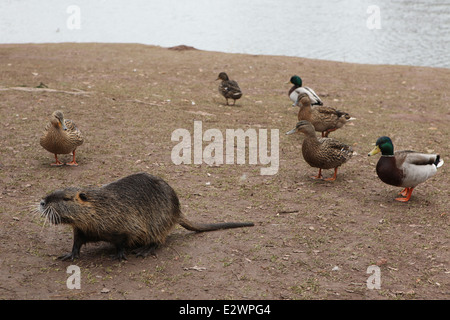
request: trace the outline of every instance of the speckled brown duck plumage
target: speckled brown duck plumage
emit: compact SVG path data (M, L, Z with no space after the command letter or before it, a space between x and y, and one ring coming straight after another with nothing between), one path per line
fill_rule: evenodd
M321 138L317 138L313 125L309 121L303 120L298 122L295 128L285 134L291 134L297 132L302 132L305 136L302 145L302 154L304 159L310 166L319 168L319 175L312 177L318 179L323 179L321 171L323 169L334 169L334 174L332 178L325 179L325 180L332 181L336 180L338 167L347 162L353 156L353 151L351 147L332 138L323 137Z
M376 170L378 177L386 184L405 188L399 194L403 196L395 199L396 201L406 202L410 200L413 189L419 184L424 182L436 174L439 167L443 165L443 161L438 154L427 154L408 150L396 151L395 153L392 141L388 136L383 136L377 139L375 148L367 155L371 156L380 152L383 153L377 163Z
M219 93L226 98L226 104L229 105L228 100L228 99L232 99L233 100L233 104L234 106L236 100L241 98L242 96L242 92L238 84L235 80L230 80L228 76L225 72L221 72L216 80L222 80L218 88Z
M314 126L315 130L322 133L322 137L328 137L329 133L338 129L345 125L348 121L353 119L349 114L336 109L331 107L323 106L311 106L311 101L307 93L303 93L298 96L296 104L299 105L300 103L300 108L298 114L298 121L305 120L310 122Z
M64 119L64 115L60 110L53 112L49 122L45 128L43 134L40 139L40 143L43 148L55 155L55 163L52 163L53 166L60 166L64 164L59 161L57 155L60 154L66 154L73 153L73 160L65 165L76 166L78 165L75 159L75 149L83 143L84 139L81 133L73 122L68 119Z

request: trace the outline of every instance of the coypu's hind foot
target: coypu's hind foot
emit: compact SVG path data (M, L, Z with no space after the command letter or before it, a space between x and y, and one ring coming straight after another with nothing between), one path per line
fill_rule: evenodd
M142 257L144 258L150 255L151 255L156 258L157 257L156 252L156 250L158 246L156 243L152 243L132 251L136 254L136 257Z

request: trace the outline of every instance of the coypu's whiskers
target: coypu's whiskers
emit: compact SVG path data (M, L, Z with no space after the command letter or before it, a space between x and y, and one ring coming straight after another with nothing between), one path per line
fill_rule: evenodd
M47 221L47 219L45 215L46 210L42 211L41 212L41 217L44 217L44 222L42 226L41 232L42 232L44 228Z
M56 218L55 220L55 224L60 224L61 222L61 216L55 209L54 212L55 213L54 216Z
M49 221L51 225L56 225L61 223L61 217L58 213L55 208L51 207L47 207L43 210L39 210L41 214L41 217L45 218L43 228L45 225L46 221Z
M40 212L39 208L40 208L38 203L36 206L36 203L34 201L23 205L23 210L28 212L32 214L34 219L36 214Z
M53 226L54 224L54 215L53 211L51 207L49 207L48 216L49 221Z
M52 207L48 207L50 208L50 212L51 222L53 225L59 224L57 223L60 222L60 217L56 210Z
M32 215L32 218L34 218L39 214L41 214L40 206L35 204L31 204L27 207L29 207L29 210Z

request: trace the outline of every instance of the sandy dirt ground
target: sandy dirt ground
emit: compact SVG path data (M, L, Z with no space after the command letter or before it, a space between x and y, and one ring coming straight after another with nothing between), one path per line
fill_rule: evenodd
M328 299L332 300L365 299L449 299L449 260L450 70L424 67L360 65L289 57L233 54L200 51L184 47L174 49L130 44L0 45L0 299L248 299L279 300ZM178 193L184 213L192 220L201 222L254 221L255 227L194 234L177 226L154 257L140 258L129 253L127 261L119 262L109 258L114 251L112 244L102 242L83 246L79 260L61 262L57 257L71 250L73 238L70 226L47 224L35 211L41 198L54 190L71 186L99 186L142 170L164 178ZM338 171L338 178L334 183L310 179L318 171L307 165L301 154L302 135L285 135L296 123L297 111L288 99L289 79L294 73L300 75L305 85L314 89L327 105L349 112L356 120L329 135L352 146L357 154ZM174 164L170 154L178 142L171 139L175 129L186 129L194 138L194 120L201 123L203 132L215 128L225 135L227 129L255 130L259 137L272 132L279 131L279 167L275 175L261 175L261 169L270 166L261 162L238 164ZM440 154L446 162L434 177L416 188L408 204L393 200L401 189L383 184L376 175L375 166L380 156L367 157L378 136L390 135L397 150L407 149ZM39 138L52 112L58 109L74 121L85 136L85 142L77 151L78 167L50 167L54 157L39 145ZM217 76L222 70L238 81L245 95L233 106L227 106L217 90ZM71 264L80 269L80 289L69 289L67 284ZM380 289L368 287L367 280L374 275L373 268L379 270ZM70 161L71 155L62 155L62 161ZM325 177L332 176L332 170L324 170ZM211 142L204 141L202 147L206 148Z

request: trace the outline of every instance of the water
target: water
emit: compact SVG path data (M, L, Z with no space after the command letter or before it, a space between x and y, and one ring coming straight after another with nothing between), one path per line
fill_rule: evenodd
M407 0L331 0L327 1L287 0L112 0L105 1L81 0L0 0L0 43L99 42L126 43L140 43L168 47L183 44L205 50L240 53L294 56L338 61L373 64L396 64L450 68L450 0L413 1ZM79 10L79 16L67 9L74 4ZM369 10L373 4L380 14Z

